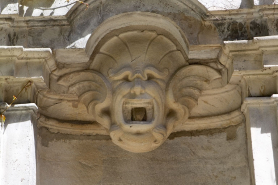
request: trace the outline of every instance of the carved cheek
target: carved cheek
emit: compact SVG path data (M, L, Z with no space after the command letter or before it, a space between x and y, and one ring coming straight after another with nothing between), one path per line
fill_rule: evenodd
M161 86L155 82L151 80L148 80L147 82L146 80L144 84L146 93L148 93L153 98L156 103L155 102L156 107L155 105L154 115L156 119L156 125L160 125L160 124L164 125L165 123L165 113L164 115L165 107L165 90L161 88Z
M124 81L120 81L122 82L117 81L117 83L115 86L112 82L113 86L113 99L115 99L115 97L120 97L118 96L122 97L130 92L132 87L132 82Z
M157 83L151 80L147 80L149 81L145 81L144 86L146 93L147 93L153 97L156 101L160 101L162 104L163 106L165 102L165 89L162 89L161 85L160 85Z
M113 88L113 92L112 99L113 97L112 103L110 107L111 107L112 119L114 123L117 120L121 122L123 122L122 111L122 106L124 99L125 95L129 94L132 87L132 83L130 82L125 81L123 82L122 82ZM118 119L115 118L118 117Z

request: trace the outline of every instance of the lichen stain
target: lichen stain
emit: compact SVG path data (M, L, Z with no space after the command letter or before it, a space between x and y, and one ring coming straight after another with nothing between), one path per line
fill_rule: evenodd
M237 136L237 127L229 127L225 130L226 134L226 138L227 142L229 140L235 140Z
M17 43L18 39L18 35L14 32L13 34L9 33L8 36L9 42L11 46L15 46Z
M216 26L219 33L223 39L223 40L227 40L231 41L236 40L250 40L254 38L254 37L263 36L269 36L268 25L267 27L267 22L263 20L262 21L256 20L247 21L243 22L239 22L234 20L224 22L224 20L220 21L214 22L215 26Z

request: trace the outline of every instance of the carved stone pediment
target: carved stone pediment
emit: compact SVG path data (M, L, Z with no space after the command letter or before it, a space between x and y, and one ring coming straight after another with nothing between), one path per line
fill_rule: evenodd
M64 73L62 68L59 75L52 76L51 91L47 90L41 91L38 96L38 105L42 114L53 118L90 122L94 121L100 124L108 133L115 144L126 150L133 152L147 152L153 150L162 144L175 129L184 127L189 129L193 126L186 127L187 123L192 123L197 128L198 123L190 118L192 112L200 117L206 116L214 116L210 121L217 122L214 104L218 105L217 100L210 101L217 96L221 102L228 98L224 95L227 89L227 69L216 61L214 65L207 65L196 62L192 64L188 58L189 49L187 40L176 24L160 15L145 13L135 13L133 14L125 14L109 20L103 23L100 28L96 30L88 41L86 51L91 56L85 67L78 69L71 68ZM201 98L205 102L212 105L210 115L206 114L210 108L197 107ZM231 94L227 96L235 96L239 94L237 87L232 86ZM129 20L130 24L126 25L123 18L128 15L132 17L133 22ZM113 23L113 29L108 25ZM235 105L235 110L241 106ZM46 108L52 106L52 111ZM237 117L237 112L232 116ZM57 109L61 109L57 114Z

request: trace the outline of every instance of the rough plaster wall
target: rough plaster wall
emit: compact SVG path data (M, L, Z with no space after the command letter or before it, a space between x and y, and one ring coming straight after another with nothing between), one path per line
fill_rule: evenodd
M219 131L213 132L199 132L178 133L171 135L170 139L157 149L147 153L136 154L125 151L113 144L109 137L105 136L73 136L58 134L54 134L43 128L39 129L38 144L38 177L40 185L60 185L123 184L139 184L150 185L161 184L202 185L214 185L218 184L233 185L250 185L249 169L248 168L245 129L243 123L239 126L233 127Z
M69 27L67 26L62 26L50 27L44 26L46 27L41 27L13 28L13 29L6 27L0 27L0 45L15 46L22 46L28 48L56 48L65 47L63 46L67 44L67 38L69 31Z
M272 21L274 20L262 19L253 19L249 20L240 20L242 21L234 20L224 20L216 21L215 24L221 37L224 41L243 40L250 40L254 38L254 37L265 36L269 36L271 31L275 34L276 34L278 29L276 24L275 28L271 29L269 29L272 24L268 22Z
M221 43L218 39L218 34L216 29L212 24L204 25L201 18L202 16L206 16L205 13L197 9L193 10L186 6L183 1L173 0L162 1L162 0L119 0L109 1L101 0L97 0L90 4L89 8L81 13L74 12L69 16L69 20L73 20L71 23L72 27L72 31L69 40L73 42L92 33L102 22L111 17L122 13L139 11L143 12L147 12L156 13L164 16L169 18L175 22L184 32L190 44Z
M70 44L91 34L102 22L108 18L122 13L138 11L155 13L163 15L171 19L177 23L185 33L188 39L191 44L215 44L220 42L217 31L213 24L209 23L204 24L201 17L206 16L204 12L198 9L192 11L192 8L186 6L183 0L167 0L169 1L155 0L150 1L148 0L112 0L108 1L104 0L97 0L92 2L87 10L84 12L84 5L80 6L81 12L75 11L69 13L68 18L71 28L68 26L58 25L48 17L53 16L64 15L74 4L74 0L71 0L69 4L61 0L31 0L22 0L19 5L14 2L14 7L9 9L10 4L5 0L0 2L0 8L5 9L6 14L18 14L25 17L46 16L44 19L49 21L42 24L43 25L38 24L34 26L29 26L29 21L26 22L26 26L20 27L12 24L14 20L10 18L10 22L5 19L6 22L0 26L0 45L7 45L9 46L20 45L31 48L36 47L61 48L67 47Z
M64 46L67 42L67 38L69 31L69 27L65 26L60 26L62 27L56 26L58 27L41 27L30 29L28 29L28 47L34 47L34 48L39 46L45 48L59 48Z

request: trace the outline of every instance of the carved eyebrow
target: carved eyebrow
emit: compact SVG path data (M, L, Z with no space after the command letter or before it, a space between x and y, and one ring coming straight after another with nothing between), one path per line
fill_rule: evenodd
M155 78L159 78L159 79L163 78L167 76L169 72L167 69L165 69L162 71L159 70L153 67L149 67L151 66L147 67L146 67L144 71L144 76L147 76L149 74L153 75Z
M118 80L123 79L126 75L130 81L131 81L138 77L142 79L143 80L147 80L147 76L150 74L154 76L154 77L159 79L163 78L168 75L168 70L166 69L163 71L159 71L158 69L149 66L145 68L143 74L142 73L138 73L136 70L135 74L132 69L129 67L122 68L122 69L115 73L110 73L109 76L112 80Z
M126 67L124 68L123 68L117 72L113 73L112 72L110 73L109 71L109 78L111 78L113 80L117 80L121 79L126 76L128 76L128 79L130 79L132 75L132 69L130 67Z

